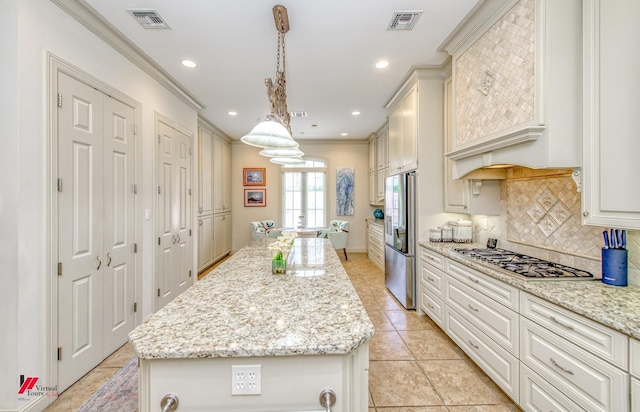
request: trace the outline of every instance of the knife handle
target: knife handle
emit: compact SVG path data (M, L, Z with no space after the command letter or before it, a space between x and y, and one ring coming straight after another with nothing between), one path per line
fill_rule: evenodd
M616 231L615 229L611 229L610 232L610 247L615 249L616 247L617 249L617 240Z
M609 234L607 230L603 231L604 248L607 249L610 247L609 238Z

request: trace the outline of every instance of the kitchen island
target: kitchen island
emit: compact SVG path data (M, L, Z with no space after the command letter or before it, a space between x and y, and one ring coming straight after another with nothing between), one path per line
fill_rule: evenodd
M272 239L254 241L239 251L196 284L154 314L128 335L133 349L139 360L139 411L159 410L161 398L170 392L179 398L179 411L309 411L322 409L318 400L322 390L329 388L335 392L337 400L332 410L336 412L359 412L367 410L368 378L368 342L374 332L373 326L335 251L327 239L296 239L285 275L271 275L271 251L267 248ZM259 375L255 382L251 376L251 388L259 387L259 395L232 395L232 387L237 388L237 382L232 383L232 366L259 365ZM246 391L249 383L246 379L242 390Z

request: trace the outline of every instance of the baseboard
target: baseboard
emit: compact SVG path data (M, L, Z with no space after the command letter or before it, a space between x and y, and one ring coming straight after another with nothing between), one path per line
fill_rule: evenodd
M20 407L16 412L40 412L44 410L48 406L57 398L55 397L42 395L34 398L25 404ZM0 410L0 412L4 412L4 410Z

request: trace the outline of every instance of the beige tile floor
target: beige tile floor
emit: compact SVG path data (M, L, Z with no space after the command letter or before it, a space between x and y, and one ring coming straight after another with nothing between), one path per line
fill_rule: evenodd
M389 294L384 285L384 274L362 253L349 253L349 261L340 258L376 329L376 333L370 343L369 400L369 412L513 412L519 410L512 402L427 316L420 316L414 311L407 311ZM133 355L130 346L126 344L67 390L44 411L51 412L74 411L80 406L128 361Z

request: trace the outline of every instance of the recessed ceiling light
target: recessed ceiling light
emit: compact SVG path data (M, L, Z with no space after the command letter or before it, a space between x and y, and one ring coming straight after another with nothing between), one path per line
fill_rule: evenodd
M341 133L341 136L348 136L348 133Z
M182 60L181 63L182 65L189 68L193 68L197 67L197 63L191 60L185 59L186 60Z
M234 111L230 111L229 110L228 115L232 116L236 116L238 113Z
M383 69L388 67L390 63L388 61L384 60L379 60L375 65L375 67L379 69Z
M361 112L359 111L354 111L351 113L353 116L357 116L361 114Z

